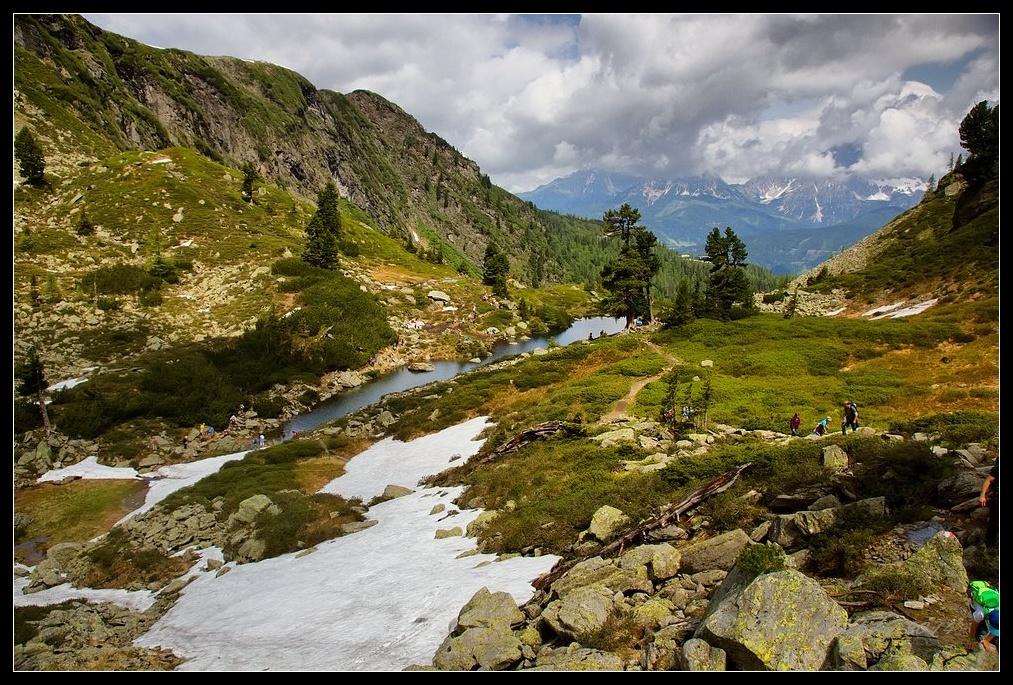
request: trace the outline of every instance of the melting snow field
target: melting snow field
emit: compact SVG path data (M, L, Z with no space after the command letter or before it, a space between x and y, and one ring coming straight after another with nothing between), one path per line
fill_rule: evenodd
M210 458L202 459L194 462L162 466L153 472L155 478L149 479L149 487L143 505L126 515L118 524L147 511L174 492L195 483L203 478L219 471L225 463L243 458L249 451L244 451Z
M116 468L98 464L96 456L90 456L80 462L64 468L50 470L38 478L37 482L61 481L65 478L76 476L85 479L137 479L139 474L132 468Z
M938 298L934 298L891 313L887 315L889 318L894 319L911 316L922 313L935 304L938 300ZM876 319L883 318L883 316L875 317Z
M79 377L58 382L48 387L47 391L51 393L66 389L70 389L87 381L88 379L84 377Z
M148 590L138 591L130 591L119 589L106 589L74 588L68 583L30 594L23 594L23 590L29 583L29 579L14 577L13 586L13 606L36 606L57 604L72 599L82 599L94 602L110 602L132 610L143 611L147 610L155 601L154 593Z
M317 545L316 551L300 558L293 554L235 567L220 578L206 573L186 587L176 605L135 644L169 648L188 659L180 668L187 670L327 670L399 670L413 663L428 664L461 608L480 587L509 592L520 604L534 593L529 581L552 567L559 557L518 557L495 563L493 555L456 556L474 548L474 539L459 537L434 540L437 528L464 527L481 512L470 509L444 519L463 488L423 488L412 494L373 506L367 515L378 522L371 528ZM467 460L482 444L472 440L487 424L483 417L407 443L384 439L350 461L345 475L326 485L323 491L368 498L381 492L388 483L414 486L419 477L446 469L455 454ZM431 516L431 509L442 502L448 511Z

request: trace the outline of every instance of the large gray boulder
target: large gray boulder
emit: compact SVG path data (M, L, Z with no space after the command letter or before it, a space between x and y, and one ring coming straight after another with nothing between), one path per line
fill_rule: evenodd
M944 504L951 506L979 495L981 487L985 478L974 471L962 471L951 477L940 481L937 486L938 496Z
M383 491L381 498L387 500L399 498L413 493L414 491L410 488L394 484L388 484Z
M252 524L261 512L266 511L273 515L280 513L280 509L275 505L269 497L263 494L256 494L240 502L237 511L230 515L229 520L230 525Z
M688 574L717 569L726 571L732 568L743 549L752 544L748 534L740 528L703 541L689 545L681 549L681 572Z
M750 580L737 570L729 575L709 605L696 635L708 643L725 651L730 662L739 668L757 670L818 670L826 661L829 648L835 639L848 625L848 615L826 592L818 583L797 571L790 569L762 575Z
M475 627L466 630L458 636L448 636L438 649L433 659L433 665L440 670L469 671L478 668L493 670L503 670L521 659L521 642L508 628Z
M931 538L913 555L905 560L873 567L858 577L854 583L858 586L863 586L873 581L878 576L885 574L911 578L924 586L940 589L944 586L961 594L965 593L968 583L968 578L963 562L963 550L958 538L947 531L940 531Z
M614 592L603 585L593 585L576 589L568 594L564 599L551 602L542 613L542 618L555 633L567 639L580 640L586 636L600 631L612 612L614 604L613 600Z
M606 560L599 556L584 561L577 564L551 585L551 591L561 598L579 588L597 584L605 586L614 593L645 592L650 593L653 589L653 585L648 575L646 567L641 565L633 568L622 568L612 559Z
M663 543L662 544L646 545L635 547L624 553L619 560L619 567L625 569L639 572L639 567L644 567L649 577L656 581L662 581L674 577L680 570L681 557L680 552L670 545Z
M872 516L881 516L886 514L886 504L884 496L855 502L842 507L812 511L801 511L791 514L776 515L771 521L771 525L767 539L787 549L792 549L805 542L809 537L831 529L841 517L857 510Z
M472 597L459 613L457 625L461 630L476 627L502 627L507 628L524 621L524 616L509 593L503 592L492 593L484 586Z
M836 472L845 471L849 466L849 458L847 453L840 447L836 445L830 445L822 449L821 460L821 465Z
M622 529L630 523L630 518L617 508L606 505L596 510L592 517L588 533L602 542L606 543L617 537Z
M876 664L889 652L899 651L916 656L925 661L930 661L943 646L931 630L900 615L885 610L856 614L847 628L837 636L831 654L834 670L867 670Z

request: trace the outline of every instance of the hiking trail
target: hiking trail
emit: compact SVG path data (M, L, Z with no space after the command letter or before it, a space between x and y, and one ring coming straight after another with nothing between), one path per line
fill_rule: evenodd
M659 373L649 377L643 378L633 383L625 396L617 402L613 410L601 418L599 423L606 424L614 422L621 419L630 418L626 410L639 392L647 385L660 379L676 365L684 363L669 352L650 341L644 340L645 344L658 353L665 357L669 364Z

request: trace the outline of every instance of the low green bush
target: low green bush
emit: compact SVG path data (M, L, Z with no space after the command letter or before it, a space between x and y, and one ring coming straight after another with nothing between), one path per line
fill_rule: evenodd
M735 563L736 568L753 577L768 573L780 571L785 568L786 554L780 546L770 544L747 546L739 555Z

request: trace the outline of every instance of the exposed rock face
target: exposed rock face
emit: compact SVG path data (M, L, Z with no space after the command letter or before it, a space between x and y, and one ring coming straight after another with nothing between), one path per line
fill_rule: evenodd
M543 619L557 635L574 640L580 640L585 636L599 631L604 625L612 611L614 592L603 585L597 584L578 588L567 594L565 598L551 603L542 614Z
M606 505L600 508L593 514L591 524L588 530L590 534L602 542L608 542L617 537L623 527L630 523L630 519L620 509Z
M591 649L582 648L580 649L566 649L544 650L539 654L534 668L527 670L546 671L618 671L623 670L624 663L620 657L612 653Z
M740 668L771 670L818 670L824 663L833 640L848 624L848 614L813 580L793 569L758 576L739 590L742 579L726 578L726 583L731 580L736 587L719 598L714 598L697 632L697 637L724 650L732 663Z
M722 534L710 539L695 543L681 549L681 566L684 573L694 573L717 569L726 571L732 568L741 551L752 543L748 535L742 529L737 529Z
M521 660L522 643L511 631L511 625L523 621L524 617L508 593L492 593L486 588L481 588L459 612L456 629L439 647L433 659L433 665L440 670L461 670L468 671L476 669L502 670Z
M883 573L895 573L919 579L922 584L932 587L945 586L962 594L967 590L968 578L963 562L963 551L959 541L952 533L941 531L928 540L917 552L906 560L876 567L861 575L856 581L856 585L862 585Z

